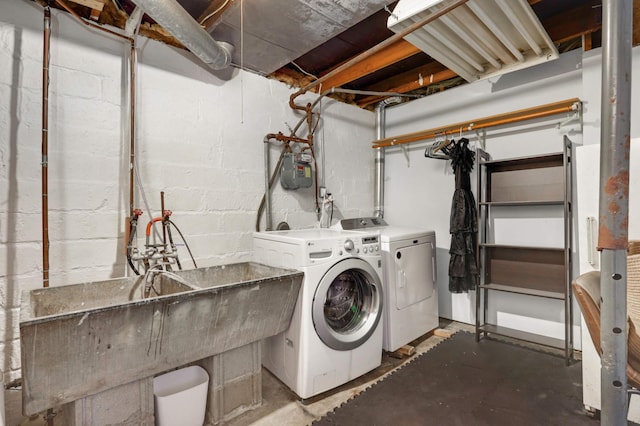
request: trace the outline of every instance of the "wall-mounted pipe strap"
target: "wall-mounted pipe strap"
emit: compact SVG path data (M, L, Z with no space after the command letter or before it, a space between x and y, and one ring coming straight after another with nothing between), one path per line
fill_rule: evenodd
M465 132L514 123L569 112L581 110L581 101L577 98L573 98L566 100L552 103L505 113L433 128L373 141L373 148L380 148L406 144L428 139L432 139L438 136L458 134L460 131Z

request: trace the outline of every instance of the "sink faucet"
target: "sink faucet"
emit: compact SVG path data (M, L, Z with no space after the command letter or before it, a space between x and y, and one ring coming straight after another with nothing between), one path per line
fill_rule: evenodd
M146 269L144 277L143 298L149 298L152 288L156 294L156 295L160 295L160 291L154 287L154 281L158 275L167 271L166 267L170 264L163 262L159 262Z

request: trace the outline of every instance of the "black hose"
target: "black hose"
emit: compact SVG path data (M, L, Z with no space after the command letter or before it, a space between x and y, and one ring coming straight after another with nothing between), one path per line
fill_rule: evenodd
M135 235L137 231L137 220L132 220L130 223L130 229L129 240L127 244L127 260L129 265L132 270L136 275L140 275L139 271L138 271L133 262L131 255L131 251L132 245Z
M198 268L196 262L188 244L182 233L178 227L170 220L168 220L168 223L172 225L176 229L184 243L187 249L195 268Z
M172 250L176 251L176 247L173 240L170 226L166 225L165 226L165 227ZM182 269L181 264L177 255L176 254L175 261L176 259L176 264L181 271ZM186 241L185 244L186 246Z

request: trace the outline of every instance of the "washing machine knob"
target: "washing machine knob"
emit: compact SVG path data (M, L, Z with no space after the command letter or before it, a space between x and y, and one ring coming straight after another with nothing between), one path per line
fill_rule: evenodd
M353 241L349 239L347 239L344 244L344 248L347 252L351 252L354 248L355 246Z

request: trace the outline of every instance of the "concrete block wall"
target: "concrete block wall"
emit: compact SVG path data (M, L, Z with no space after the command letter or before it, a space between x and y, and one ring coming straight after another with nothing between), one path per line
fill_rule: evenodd
M172 220L180 227L200 267L250 260L257 211L264 189L263 142L264 134L281 131L285 134L301 117L290 110L287 102L293 90L282 83L236 69L215 73L206 69L188 53L140 37L138 43L136 139L138 171L153 216L160 214L160 192L164 190L166 207L173 211ZM124 253L124 232L128 206L128 189L127 54L129 46L79 24L67 14L54 10L52 20L49 155L49 191L50 285L55 286L122 276L128 273ZM41 181L42 7L28 0L0 1L0 366L6 383L21 377L18 330L20 291L42 287ZM322 122L315 137L325 160L319 166L325 184L336 200L336 218L372 214L374 114L355 107L328 100L322 103ZM273 191L273 224L286 220L292 228L318 226L312 190L286 192L278 185ZM193 267L183 246L178 249L184 267ZM147 210L137 187L135 206ZM272 168L281 148L272 146ZM299 102L312 101L315 95L304 95ZM141 231L137 242L142 245L145 239Z

